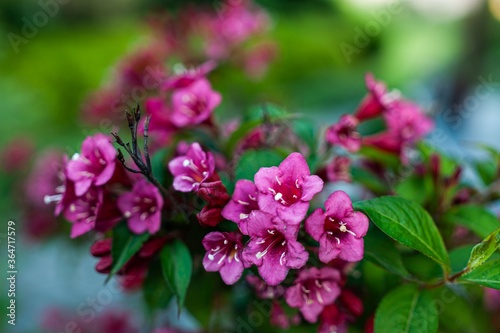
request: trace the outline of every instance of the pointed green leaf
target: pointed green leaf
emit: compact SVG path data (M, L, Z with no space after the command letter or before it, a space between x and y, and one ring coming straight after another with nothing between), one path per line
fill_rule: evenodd
M500 259L494 259L489 261L478 267L469 273L459 278L459 282L470 282L478 284L483 286L500 290Z
M372 228L364 238L364 258L381 267L394 274L404 277L410 276L409 272L406 269L403 264L400 254L390 239L375 228Z
M166 308L174 295L172 290L165 280L162 274L160 262L156 261L151 264L148 274L144 282L142 290L143 290L143 296L146 303L148 309L151 314L154 310Z
M119 223L113 230L112 253L113 263L111 272L108 278L117 273L140 249L144 243L149 237L150 235L146 233L139 235L132 234L127 227L126 223Z
M472 271L484 263L497 249L500 245L500 228L495 231L486 237L482 242L478 244L472 249L471 254L469 260L467 264L467 268Z
M354 203L354 208L365 213L376 226L389 236L402 244L418 251L429 257L440 264L445 271L449 272L450 267L448 255L441 236L434 222L428 213L419 205L411 201L398 197L385 196L365 201Z
M175 241L166 245L162 250L160 254L160 257L163 274L166 281L172 289L177 298L178 307L180 312L184 303L188 287L190 283L192 272L192 259L188 249L184 243L179 240L175 240Z
M404 285L392 291L383 298L375 314L375 333L382 333L393 332L404 333L433 333L437 332L438 326L438 311L431 297L425 290L421 291L414 285Z

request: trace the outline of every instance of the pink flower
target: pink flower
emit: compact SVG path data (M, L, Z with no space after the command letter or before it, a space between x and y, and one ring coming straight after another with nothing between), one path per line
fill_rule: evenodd
M219 271L223 280L227 285L231 285L237 282L240 278L244 269L241 252L243 248L242 241L242 234L235 232L211 232L204 237L202 243L207 252L206 253L203 260L203 265L206 271L211 272Z
M367 73L365 77L366 86L368 91L368 94L363 100L359 106L354 116L361 121L376 117L381 114L385 110L387 105L395 99L388 93L385 83L376 81L374 77L371 73Z
M171 122L172 114L163 97L149 97L145 102L145 110L151 117L149 128L149 132L158 142L158 144L164 144L170 142L171 138L175 133L177 131L177 127ZM141 119L141 124L138 128L139 132L143 133L144 126L144 122L145 118Z
M293 286L289 287L286 291L285 298L288 305L294 308L299 308L303 316L308 322L313 323L317 322L318 317L326 305L333 304L340 294L340 289L339 284L341 277L338 271L329 267L318 268L312 267L313 268L301 270L298 277L295 281Z
M389 152L401 155L405 147L412 145L433 130L434 122L426 116L422 111L419 106L409 101L401 100L392 103L390 107L384 112L384 118L388 129L384 132L368 137L364 138L364 144L371 145Z
M110 195L101 188L92 187L83 196L77 197L68 197L64 212L64 216L69 222L73 224L71 231L71 238L75 238L84 234L94 229L103 232L108 230L114 226L120 219L121 215L116 206L110 199Z
M222 216L226 219L237 223L243 234L248 235L247 226L247 220L250 213L254 210L259 210L257 201L258 195L258 191L254 183L249 180L242 179L237 181L235 187L232 199L227 204L222 211Z
M210 118L213 111L221 102L221 95L213 90L208 80L201 78L190 85L184 88L177 89L172 96L173 111L171 121L178 127L185 127L199 124Z
M262 279L255 275L248 275L246 278L247 283L254 288L254 290L257 296L262 299L277 299L283 296L285 291L283 286L279 285L275 286L271 286L264 282Z
M351 182L351 176L350 171L351 161L348 157L344 156L336 156L331 163L327 164L326 171L328 180L332 182L340 181Z
M215 166L215 162L212 153L203 151L201 147L197 142L190 145L186 155L177 157L170 161L168 165L170 171L174 177L173 187L178 191L185 192L197 191L202 183L208 180L214 174Z
M83 141L81 154L77 154L67 163L66 170L67 177L75 183L75 192L77 196L81 196L87 192L92 185L99 186L103 185L110 180L114 173L116 161L116 151L108 137L102 134L97 134L91 137L88 137Z
M141 234L147 231L151 234L153 234L159 231L161 224L161 211L163 207L163 199L157 187L145 180L140 180L134 184L132 191L122 194L118 199L118 206L124 217L128 219L128 226L130 230L136 234Z
M346 261L352 262L359 261L363 258L364 250L364 242L362 237L366 235L369 225L368 218L362 213L353 211L351 200L345 192L341 191L336 191L329 196L325 203L326 212L319 208L312 213L307 219L305 223L305 229L311 236L315 240L319 242L319 258L322 262L327 263L338 257Z
M326 139L329 143L333 145L337 145L341 146L351 153L357 152L360 148L362 142L360 134L357 132L357 128L359 121L356 117L346 114L341 117L337 124L335 124L329 127L326 132Z
M243 251L243 257L246 262L257 266L260 275L268 285L275 286L281 283L286 277L289 269L298 269L304 266L308 259L309 255L302 244L297 241L298 227L292 226L288 226L279 218L267 213L260 211L252 211L248 219L247 229L250 236L250 240Z
M174 89L185 88L200 79L204 78L209 73L216 68L217 64L215 60L209 60L198 67L190 69L185 69L181 72L169 78L163 83L162 88L164 90Z
M291 153L278 167L262 168L255 174L255 184L260 193L258 197L258 204L261 210L272 214L276 214L284 221L294 224L299 224L305 216L309 207L309 201L323 189L323 182L320 177L314 175L310 175L310 170L303 156L299 153Z

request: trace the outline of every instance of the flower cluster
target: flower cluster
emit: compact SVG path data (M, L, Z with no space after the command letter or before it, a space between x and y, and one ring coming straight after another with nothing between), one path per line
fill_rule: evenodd
M334 146L340 146L352 153L357 151L363 146L372 146L387 152L398 155L405 162L405 149L413 145L431 131L433 127L433 121L426 116L418 105L413 102L403 99L397 91L389 92L384 83L376 81L372 75L368 74L365 79L368 93L359 106L354 115L343 115L338 122L327 129L326 136L327 142ZM379 133L363 137L357 130L359 123L381 116L387 128Z
M117 279L125 291L142 290L150 311L163 310L174 296L180 311L190 296L187 286L191 281L205 291L193 297L211 295L210 304L222 312L240 300L225 291L254 290L240 295L249 305L252 297L266 303L271 325L284 329L294 326L314 324L319 333L348 332L350 325L365 325L367 332L373 332L374 313L363 315L365 306L371 312L380 295L360 285L359 276L381 275L373 263L406 276L401 281L418 281L405 267L392 240L418 251L378 222L363 201L353 205L351 198L391 200L395 194L421 204L433 216L442 217L454 239L446 239L446 247L476 239L468 230L452 227L454 208L499 197L492 184L499 171L482 166L481 177L493 190L484 194L469 186L460 183L463 168L420 144L433 127L433 123L418 105L406 99L369 74L365 77L368 93L353 113L341 115L337 122L319 129L300 118L289 117L281 108L267 104L254 108L241 118L220 123L221 112L232 99L225 96L217 79L227 63L242 65L251 77L260 75L275 53L272 43L247 43L267 30L270 20L263 11L248 1L223 1L217 13L207 8L180 9L177 19L166 15L153 16L150 21L155 33L153 44L130 55L119 64L115 81L87 102L85 115L99 119L109 116L116 126L126 119L131 136L131 142L122 139L124 133L98 134L86 137L79 152L70 157L57 152L42 157L29 177L26 200L34 234L50 227L46 204L55 204L55 215L64 217L71 225L70 237L94 234L90 252L96 259L95 271ZM206 272L216 272L227 287L215 296L213 286L221 280L205 278ZM454 282L468 269L451 276L444 266L444 279L431 288ZM488 289L484 299L491 311L496 311L496 294ZM391 256L376 260L378 241L391 250ZM22 163L23 154L13 153L13 165ZM166 327L155 332L178 332ZM366 244L370 257L365 260L365 238ZM140 98L133 94L145 88ZM369 228L368 214L375 225ZM343 181L357 185L344 187ZM438 263L446 265L446 257Z

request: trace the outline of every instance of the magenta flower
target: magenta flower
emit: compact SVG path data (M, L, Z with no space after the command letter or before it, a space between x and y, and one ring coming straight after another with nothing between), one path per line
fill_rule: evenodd
M67 177L75 183L75 192L77 196L81 196L87 192L92 185L99 186L103 185L110 180L115 170L116 158L116 151L108 137L102 134L97 134L91 137L88 137L83 141L81 154L77 154L67 163L66 170Z
M174 89L185 88L193 83L198 80L205 77L208 73L215 69L217 65L216 61L212 60L209 60L198 67L190 69L185 69L179 73L169 78L163 83L162 88L164 90Z
M386 108L394 99L393 95L389 94L385 85L383 82L376 81L374 77L371 73L367 73L365 77L366 86L368 91L368 95L362 101L354 115L358 119L361 121L373 118L383 113Z
M343 156L336 156L333 161L328 164L326 168L327 177L329 181L333 182L340 181L351 182L350 166L351 168L351 161L349 157Z
M307 219L305 223L305 228L312 238L319 242L319 258L322 262L327 263L338 257L346 261L351 262L359 261L363 258L364 250L364 242L362 237L366 235L369 225L368 218L362 213L353 211L351 200L345 192L341 191L336 191L329 196L325 203L326 213L320 207L312 213Z
M242 251L243 247L242 242L242 234L235 232L211 232L204 237L202 243L207 252L206 253L203 259L203 265L206 271L211 272L219 271L223 280L227 285L231 285L237 282L240 278L244 269L244 265L242 259Z
M340 273L335 269L328 267L319 268L311 267L313 268L301 270L298 277L295 281L293 286L289 287L286 291L285 298L288 305L294 308L299 308L303 316L308 322L313 323L317 322L319 316L325 306L333 304L340 294L340 290L339 283L341 279Z
M357 132L357 128L359 121L356 117L346 114L341 117L337 124L335 124L329 127L326 132L326 139L330 144L335 145L341 146L351 153L357 152L360 149L362 141L359 132Z
M214 174L215 166L215 161L212 153L203 151L201 147L197 142L190 145L186 155L177 157L170 161L168 165L170 171L174 177L173 187L178 191L185 192L197 191L202 183L208 180Z
M161 143L165 143L169 142L172 136L177 130L176 126L172 122L172 112L168 107L164 98L162 97L149 97L145 102L145 110L151 117L149 128L149 132L154 135L157 140ZM145 118L141 120L141 124L138 128L139 132L143 134L144 124Z
M108 199L109 194L105 194L103 188L91 187L84 195L79 197L73 196L68 196L68 200L65 204L64 209L64 216L69 222L73 224L71 231L71 238L75 238L84 234L94 229L103 232L111 228L121 219L121 215L113 202Z
M248 232L251 238L243 251L243 257L246 262L257 266L260 275L268 285L275 286L281 283L286 277L289 269L298 269L304 266L308 259L309 255L302 244L297 241L298 226L288 226L279 218L267 213L260 211L252 211L248 219Z
M136 234L141 234L147 231L151 234L153 234L159 231L161 224L161 211L163 207L163 199L157 187L147 181L142 179L134 184L132 191L122 194L118 199L118 206L124 217L128 219L128 226L130 230Z
M410 146L428 134L433 128L434 124L432 120L427 117L422 111L419 106L409 101L401 100L392 103L390 107L384 112L384 116L387 126L387 131L378 134L364 138L364 144L371 145L383 150L400 155L402 155L404 148Z
M320 177L314 175L310 175L310 170L303 156L299 153L291 153L278 167L262 168L255 174L255 184L260 193L258 197L258 204L261 210L272 214L276 214L283 220L289 223L298 224L302 221L306 214L309 207L309 201L323 189L323 182Z
M226 219L237 223L242 233L248 236L247 223L249 215L253 210L259 210L257 201L258 195L258 191L254 183L248 180L242 179L243 180L238 180L235 186L235 190L232 198L222 210L222 216Z
M173 107L171 120L177 127L185 127L199 124L210 118L213 111L221 102L221 95L213 90L208 80L203 78L196 81L187 87L178 89L172 94L172 101Z
M433 121L426 116L418 105L409 101L402 100L392 103L391 107L383 114L386 121L389 132L393 132L405 143L413 143L420 139L430 132L433 129L434 125Z

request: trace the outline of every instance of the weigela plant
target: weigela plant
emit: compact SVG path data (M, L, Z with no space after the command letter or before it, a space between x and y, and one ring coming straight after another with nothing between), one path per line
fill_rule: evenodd
M126 292L141 290L152 322L168 306L192 313L199 321L199 332L275 332L269 325L294 332L423 332L453 332L464 331L452 319L456 307L478 307L481 317L500 308L496 289L500 289L500 261L495 251L500 243L499 219L487 208L500 197L498 180L500 153L487 148L494 161L474 166L485 185L481 189L471 186L462 177L463 166L432 147L426 139L435 125L424 109L368 74L365 79L367 92L353 113L341 115L338 120L323 127L268 103L252 108L238 120L222 121L216 116L226 93L212 88L211 76L223 62L241 58L241 43L264 31L269 18L248 1L233 4L229 1L220 21L204 10L193 10L190 15L180 13L184 29L166 29L174 23L172 18L152 20L167 48L154 47L121 63L119 79L100 94L120 94L128 92L144 78L146 64L158 64L163 76L159 85L149 91L145 99L121 108L120 116L114 117L119 131L88 136L77 154L63 158L60 168L39 167L41 175L31 177L57 217L62 215L71 225L70 238L91 234L94 241L89 252L98 259L96 271L118 279ZM197 32L206 37L200 50L187 50L187 41ZM103 117L111 111L103 109L101 103L88 102L87 115ZM259 310L266 319L257 325L248 315ZM174 56L190 65L172 65L167 60ZM487 308L481 308L484 286ZM157 332L175 332L168 327ZM200 23L207 29L194 29Z

